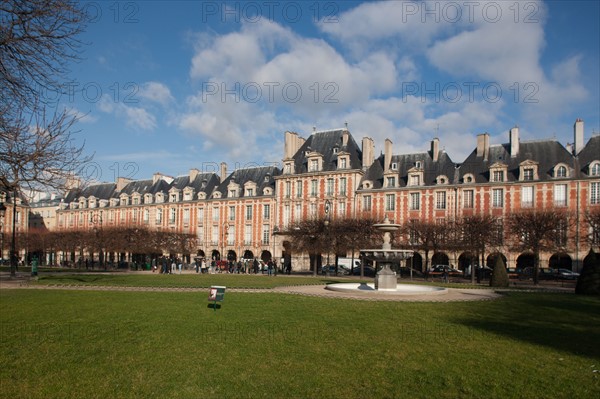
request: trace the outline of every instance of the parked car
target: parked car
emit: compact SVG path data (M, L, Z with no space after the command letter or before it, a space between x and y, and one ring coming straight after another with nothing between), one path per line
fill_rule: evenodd
M444 271L447 271L449 276L461 276L464 274L460 270L453 268L448 265L433 265L428 271L429 276L434 276L443 275Z
M336 267L335 265L324 265L326 266L322 266L322 274L327 275L336 275L335 271ZM350 274L350 272L346 267L342 265L338 265L337 275L346 275Z
M556 271L556 276L558 279L562 279L573 280L578 278L579 277L579 273L574 272L568 269L560 268L559 269L555 269Z
M376 273L376 270L372 267L368 266L364 266L364 276L367 277L375 277ZM358 268L354 268L353 275L356 276L360 276L360 267Z

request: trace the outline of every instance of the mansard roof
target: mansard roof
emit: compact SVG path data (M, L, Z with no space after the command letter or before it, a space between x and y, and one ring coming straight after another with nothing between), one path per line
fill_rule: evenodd
M161 192L167 195L169 190L173 187L182 189L188 186L194 188L196 193L202 191L210 194L218 184L219 180L215 173L199 173L192 181L188 175L170 179L159 178L154 181L154 179L136 180L129 182L118 192L116 183L102 183L90 185L80 189L70 190L65 198L65 203L76 202L81 197L89 198L93 196L97 199L103 199L108 200L112 198L117 198L123 194L130 195L137 193L141 195L150 194L154 195ZM204 181L206 186L201 187Z
M304 173L308 172L308 164L306 155L307 151L314 152L321 154L323 158L323 162L321 171L332 171L337 170L337 160L340 152L347 152L351 158L347 169L361 169L362 165L361 161L362 157L362 152L350 132L346 129L331 130L314 132L303 144L293 157L295 165L295 173ZM342 145L344 131L348 133L348 140L345 146ZM337 148L337 154L333 149Z
M272 178L281 174L281 170L275 166L257 166L259 167L242 168L234 171L218 186L216 190L221 192L224 198L226 197L228 185L233 182L239 185L241 189L238 197L244 197L246 194L243 189L245 184L249 182L254 182L256 185L256 191L253 197L259 196L263 196L263 191L266 187L270 187L275 191L275 180ZM270 179L266 179L267 175Z
M447 177L449 184L455 183L456 176L456 165L445 151L439 151L437 161L433 160L431 152L424 152L408 154L392 155L391 162L397 165L397 170L391 170L394 174L399 177L398 187L406 187L408 183L408 177L409 171L417 165L417 161L421 163L421 168L423 171L423 181L424 185L435 185L437 177L443 175ZM373 182L373 189L379 189L383 187L384 171L384 156L382 153L367 170L362 180Z
M580 168L580 172L583 176L587 176L588 171L588 167L592 161L600 161L600 135L596 135L591 137L588 142L585 146L580 152L577 156L578 163Z
M519 143L518 155L512 157L510 153L510 144L490 145L487 160L482 156L477 157L477 150L475 149L460 166L460 175L461 183L463 177L467 174L473 174L476 183L486 183L490 181L490 174L489 167L495 164L504 164L507 168L507 174L505 181L519 181L520 164L528 159L538 163L538 175L540 181L549 180L553 175L553 170L555 166L562 163L571 168L573 167L573 156L569 153L565 147L555 140L534 140L532 141L523 141Z

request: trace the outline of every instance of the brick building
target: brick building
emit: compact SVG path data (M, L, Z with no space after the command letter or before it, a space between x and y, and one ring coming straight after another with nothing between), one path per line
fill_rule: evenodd
M451 220L467 215L492 215L498 219L500 241L504 238L503 217L523 208L562 208L571 211L576 221L566 250L542 254L542 266L559 266L578 270L590 249L590 227L584 219L585 212L600 207L600 136L593 136L584 144L583 121L577 120L574 126L573 144L564 146L555 140L520 141L518 126L509 130L507 144L490 145L489 134L477 135L472 153L463 162L456 162L441 148L439 140L434 138L428 151L409 154L394 154L392 140L385 140L383 153L375 159L373 139L365 137L359 146L347 128L313 132L306 139L293 132L285 132L282 167L262 166L236 169L228 175L226 164L222 163L220 173L203 173L193 168L188 175L173 178L156 173L151 180L132 181L121 178L114 183L104 183L69 192L57 212L57 230L88 229L97 226L118 226L145 225L151 228L196 234L199 243L195 255L211 259L270 258L273 253L277 259L291 254L294 270L307 267L302 254L294 254L284 236L275 234L304 219L323 216L326 202L331 206L331 217L347 217L367 214L382 220L386 214L397 224L412 220ZM513 252L507 247L485 255L503 255L510 267L523 266L531 262L531 254ZM462 251L440 252L433 254L434 261L464 267L467 254ZM422 264L424 253L417 253L414 265Z

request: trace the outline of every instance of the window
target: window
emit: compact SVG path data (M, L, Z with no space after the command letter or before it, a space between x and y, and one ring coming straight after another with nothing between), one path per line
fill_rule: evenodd
M346 195L347 187L347 179L345 178L340 178L340 189L339 189L341 197Z
M600 163L596 163L590 166L590 176L600 176Z
M143 215L143 221L145 224L149 223L149 219L150 215L149 209L145 209Z
M563 219L562 221L561 219L556 227L555 243L557 247L565 247L567 243L567 234L568 226L567 221Z
M365 211L371 211L372 207L372 199L370 195L366 195L364 196L363 197L362 206L362 210Z
M396 162L392 162L394 163L391 163L391 170L392 170L396 171L398 168L398 164Z
M284 227L285 227L289 226L290 220L290 207L287 203L284 207L283 221Z
M533 181L534 179L534 169L532 168L525 168L523 171L523 180L526 181Z
M503 182L504 180L504 171L502 170L494 170L492 173L492 181L495 182Z
M162 224L162 209L157 209L156 216L156 224Z
M346 211L346 203L342 201L339 203L338 210L338 214L341 218L342 217L345 215Z
M331 196L333 195L334 189L334 179L332 178L328 178L326 182L326 195Z
M204 208L200 208L197 210L197 214L198 222L201 223L204 221Z
M229 197L232 198L237 197L237 191L236 189L232 189L230 190L229 191Z
M521 206L529 208L529 207L533 207L534 201L534 188L531 186L526 186L521 188Z
M229 206L228 215L228 220L233 221L235 220L235 206Z
M385 198L386 202L386 211L394 211L395 209L395 194L386 194Z
M174 208L170 208L169 219L169 223L175 223L176 219L176 209Z
M219 240L219 227L217 226L212 226L211 237L211 241L213 246L215 246L218 244Z
M235 226L233 225L229 225L227 229L226 236L227 234L227 245L231 246L235 244Z
M442 191L443 192L436 192L436 209L446 209L446 192Z
M297 203L295 204L294 219L296 221L300 221L302 216L302 205L301 203Z
M567 169L565 166L561 165L556 170L556 177L559 178L563 178L567 177Z
M253 208L253 206L251 205L247 205L246 208L246 220L252 220Z
M409 185L412 186L419 186L420 184L420 177L418 174L414 174L409 176Z
M346 169L347 167L347 159L345 158L340 158L339 170L340 169Z
M291 198L291 182L287 181L285 183L285 198Z
M558 184L554 186L554 202L555 206L566 206L567 204L567 198L566 194L567 190L566 191L567 187L565 184Z
M212 214L212 218L213 222L218 222L219 220L219 208L217 207L213 207Z
M302 198L303 194L302 186L302 182L303 181L299 180L297 181L296 182L296 197L298 198Z
M474 208L474 191L472 190L465 190L463 193L463 208L467 209L471 209Z
M270 219L270 204L264 204L263 207L263 219Z
M395 177L391 176L390 176L386 178L386 186L389 187L395 187Z
M137 221L138 215L138 209L136 208L137 209L133 209L133 211L132 218L134 222Z
M316 179L312 179L314 180L311 180L311 190L310 194L312 197L316 197L317 195L317 191L318 183Z
M244 228L244 244L247 245L251 245L252 243L252 226L250 225L245 225Z
M263 225L262 234L262 238L263 244L268 245L270 242L270 226L268 225Z
M312 160L310 160L309 168L309 172L314 172L318 171L318 160L314 159Z
M590 204L600 204L600 182L591 182L590 185Z
M134 197L133 200L133 205L139 205L140 200L139 197Z
M503 189L493 189L492 192L492 207L494 207L498 208L503 207Z
M310 216L314 218L317 214L317 204L315 203L311 203L309 207L310 211Z
M410 196L410 210L419 210L420 208L420 193L411 193Z
M190 220L190 212L189 208L187 208L183 210L183 223L188 224Z
M170 196L170 202L177 202L178 197L177 193L172 193Z
M246 196L254 196L254 189L252 188L247 188L246 191Z

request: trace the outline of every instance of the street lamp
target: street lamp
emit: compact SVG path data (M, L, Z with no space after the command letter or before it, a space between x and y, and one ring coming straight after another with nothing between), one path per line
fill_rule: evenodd
M326 230L328 230L330 221L330 217L331 203L327 198L325 201L324 209L325 215L324 225ZM329 269L329 265L330 257L329 259L330 254L328 248L327 255L327 265L326 265Z

